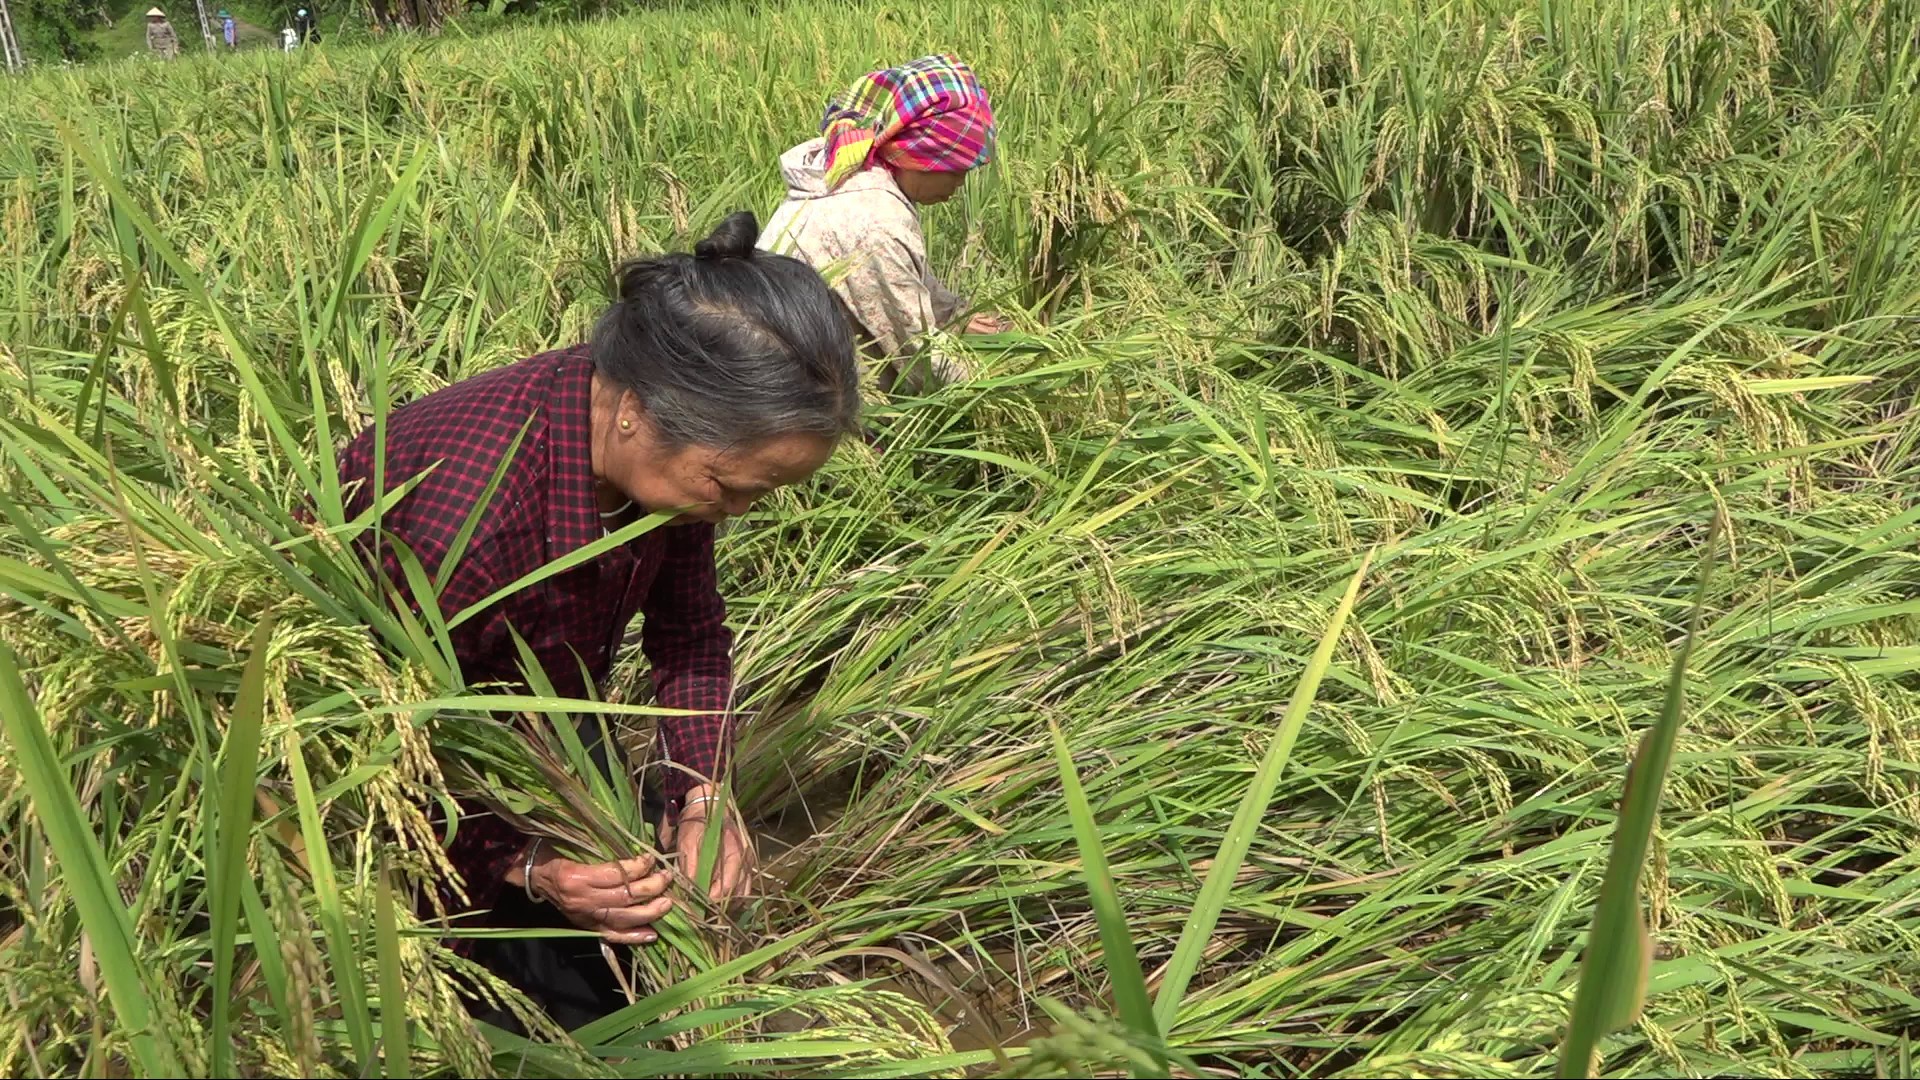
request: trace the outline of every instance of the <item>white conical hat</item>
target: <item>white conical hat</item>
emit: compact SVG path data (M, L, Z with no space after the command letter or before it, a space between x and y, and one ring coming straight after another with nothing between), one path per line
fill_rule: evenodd
M146 17L164 17L165 13L158 7L151 7L146 13Z

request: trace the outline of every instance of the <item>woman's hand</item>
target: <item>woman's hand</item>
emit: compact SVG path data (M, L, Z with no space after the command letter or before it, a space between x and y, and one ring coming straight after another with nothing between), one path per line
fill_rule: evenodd
M598 931L607 942L634 945L651 943L659 937L650 925L666 915L673 904L667 893L670 877L665 869L657 869L654 856L642 855L616 862L593 864L577 862L555 854L543 846L533 859L531 892L553 904L578 928ZM508 884L520 887L527 886L523 865L518 862L507 873Z
M662 840L673 845L679 857L679 865L690 882L698 882L699 865L711 816L723 817L720 823L722 833L708 891L711 898L717 901L743 897L748 892L755 863L753 846L736 810L729 805L720 813L721 803L712 800L718 795L711 785L701 784L688 791L682 812L663 823Z
M1011 322L1006 317L994 312L980 312L972 315L966 325L965 332L971 334L992 334L1005 332L1011 328Z

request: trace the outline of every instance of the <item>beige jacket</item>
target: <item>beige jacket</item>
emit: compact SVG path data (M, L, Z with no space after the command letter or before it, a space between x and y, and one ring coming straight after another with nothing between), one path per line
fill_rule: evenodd
M178 39L175 31L169 22L162 20L157 22L149 21L146 26L146 39L149 49L163 58L169 59L177 57L180 51Z
M788 187L786 199L763 228L759 245L764 249L790 255L808 262L825 276L866 338L867 350L881 358L896 362L915 352L917 337L953 322L966 308L965 300L948 290L929 270L918 212L884 168L865 168L831 192L825 187L823 140L815 138L784 153L780 162ZM967 377L965 366L938 354L932 358L932 373L940 383ZM894 376L905 374L895 365Z

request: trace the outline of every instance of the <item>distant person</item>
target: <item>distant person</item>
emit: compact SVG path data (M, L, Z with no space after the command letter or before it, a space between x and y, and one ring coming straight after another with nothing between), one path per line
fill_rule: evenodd
M969 171L989 161L995 149L996 128L990 102L971 69L954 55L927 56L898 67L870 72L828 101L819 136L792 148L780 158L789 193L763 232L762 246L803 259L825 274L858 330L865 352L887 364L881 383L916 390L969 377L962 362L935 354L924 367L907 364L923 333L953 326L968 307L964 300L947 289L929 268L918 206L943 203L957 192ZM974 314L963 326L968 333L1004 331L1007 322L993 314Z
M180 47L176 33L161 8L153 7L146 12L146 40L149 50L161 59L173 59L179 55Z
M303 7L297 10L294 22L294 29L299 44L303 47L309 44L319 44L320 37L315 20L309 9Z
M227 11L223 9L218 12L218 17L221 23L224 41L227 48L234 49L237 45L237 23L233 16Z
M283 51L290 52L297 48L298 40L295 31L290 27L284 27L280 33Z

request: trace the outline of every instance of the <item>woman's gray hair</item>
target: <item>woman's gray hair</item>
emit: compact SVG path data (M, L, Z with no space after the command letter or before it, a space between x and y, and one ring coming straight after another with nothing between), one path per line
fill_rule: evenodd
M672 444L721 447L800 432L834 438L857 431L861 406L855 347L849 325L833 294L816 271L797 259L756 249L758 222L749 212L730 215L690 254L664 254L627 263L618 272L619 298L600 319L591 338L591 355L600 376L637 394L657 430Z

